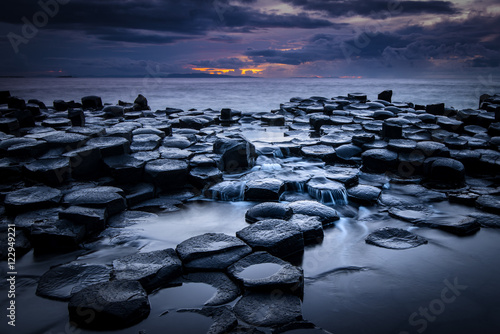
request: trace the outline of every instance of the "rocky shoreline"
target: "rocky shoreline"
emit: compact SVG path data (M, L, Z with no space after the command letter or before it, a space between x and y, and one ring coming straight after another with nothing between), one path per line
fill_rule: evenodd
M126 256L103 265L67 263L52 268L40 278L37 291L38 296L68 302L69 319L80 327L98 330L127 328L147 318L150 312L148 293L189 282L202 282L213 286L218 290L202 310L186 310L214 319L209 333L259 333L256 327L273 328L277 333L316 327L302 318L301 302L305 275L296 260L306 247L322 242L324 229L333 228L341 216L356 216L360 206L375 206L397 219L422 228L435 228L460 236L472 235L482 228L499 228L500 189L497 184L500 167L500 96L482 96L478 109L456 110L441 104L422 106L391 101L392 91L383 91L374 102L359 93L333 98L294 98L269 113L250 114L230 109L185 111L173 108L151 111L146 98L140 94L133 104L120 101L117 105L104 105L98 96L83 97L80 103L56 100L50 108L38 100L24 100L0 91L0 139L1 201L0 250L3 261L7 258L7 225L16 224L16 254L18 258L33 249L37 253L63 253L85 248L85 244L105 234L106 228L155 213L179 210L186 201L196 199L258 202L246 214L247 226L232 236L220 233L204 234L187 239L175 248ZM387 226L372 233L365 239L368 244L391 249L406 249L425 245L428 241L416 233ZM452 221L433 218L429 203L443 201L473 207L481 211ZM276 141L248 139L247 132L280 129L284 137ZM419 200L413 201L385 192L389 186ZM360 182L360 174L366 179L383 175L389 182Z

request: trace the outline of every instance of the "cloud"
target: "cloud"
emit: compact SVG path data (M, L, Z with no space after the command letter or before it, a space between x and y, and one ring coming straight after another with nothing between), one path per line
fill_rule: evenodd
M459 11L451 1L440 1L436 0L426 1L398 1L376 0L355 0L351 1L339 0L281 0L284 2L307 11L317 11L327 13L330 17L357 16L355 15L370 17L382 12L397 12L396 15L405 16L412 16L418 14L437 14L444 15L457 14Z
M210 31L233 32L251 32L258 29L271 28L293 28L312 29L330 27L336 27L336 24L324 19L313 18L305 13L280 15L271 13L263 13L257 8L252 7L253 0L241 0L237 1L225 0L161 0L135 0L121 1L73 0L65 5L60 5L59 13L50 19L48 28L58 30L72 30L82 31L103 40L112 41L138 43L172 43L185 39L190 39L194 36L204 36ZM17 0L9 2L8 9L0 12L0 22L14 24L21 24L21 17L30 18L41 9L35 2L27 0Z

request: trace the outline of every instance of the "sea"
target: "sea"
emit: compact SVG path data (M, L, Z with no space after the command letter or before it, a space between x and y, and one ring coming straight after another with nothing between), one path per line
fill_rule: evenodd
M298 264L304 269L305 281L302 302L302 317L316 329L288 329L285 333L394 334L456 334L469 333L496 334L500 332L500 230L492 228L483 228L473 236L461 237L437 229L418 228L390 217L378 207L355 207L355 214L343 214L333 228L326 229L323 243L307 247ZM213 321L196 313L179 313L178 309L201 309L216 291L212 286L201 283L191 283L154 292L149 297L152 312L146 320L126 330L111 332L98 332L74 328L69 321L67 302L46 299L36 295L38 278L54 266L74 261L78 263L107 264L125 255L174 247L185 239L204 233L217 232L232 235L246 226L245 212L257 203L243 202L221 202L202 199L188 203L179 211L160 214L157 218L134 225L107 229L102 237L85 245L85 249L67 254L36 254L32 251L17 260L16 267L18 273L16 291L17 318L16 329L7 326L5 305L8 301L5 279L0 284L0 320L0 333L47 334L78 333L84 334L147 333L197 334L208 332ZM364 79L314 79L294 78L286 79L216 78L212 79L104 78L0 78L0 90L9 90L11 94L26 99L38 99L50 106L55 99L80 101L82 96L99 95L105 103L133 101L138 94L143 94L154 111L170 107L185 109L231 108L247 112L269 112L291 98L316 96L333 97L359 92L367 94L369 99L375 100L380 92L387 89L394 90L393 100L425 104L442 103L458 109L477 108L480 95L500 92L500 85L486 76L466 80ZM385 249L366 244L365 239L369 233L386 226L397 227L412 231L428 239L429 243L420 247L404 250ZM455 221L477 211L472 208L446 202L427 204L436 219ZM363 183L384 187L384 193L409 200L419 201L390 183L385 176L364 175ZM270 138L283 137L284 129L277 129L266 135ZM276 160L272 171L278 173L281 165L294 162ZM300 165L298 169L316 171L315 165ZM259 328L264 333L283 333L269 328ZM6 277L6 267L0 263L0 276Z
M279 109L280 104L288 101L293 97L302 97L321 96L329 98L339 96L345 96L349 93L366 93L370 100L375 100L380 92L388 89L393 90L393 101L410 102L423 105L437 103L445 103L447 107L453 107L457 109L479 108L479 97L483 94L491 94L500 93L500 82L491 76L480 76L469 79L380 79L296 78L174 78L156 78L152 77L136 78L0 78L0 90L9 90L12 95L27 99L38 99L49 105L56 99L79 102L84 95L99 95L105 103L115 104L120 100L132 103L139 93L145 96L154 111L171 107L187 110L194 108L201 110L208 108L216 109L230 108L246 112L268 112L274 109Z

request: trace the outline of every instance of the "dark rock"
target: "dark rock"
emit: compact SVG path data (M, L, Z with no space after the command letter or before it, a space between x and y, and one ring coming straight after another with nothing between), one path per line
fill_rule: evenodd
M74 150L83 147L88 139L88 137L80 134L72 133L57 133L55 134L46 136L42 139L48 142L49 148L61 148L67 151Z
M380 173L396 169L398 161L398 154L394 152L390 151L386 149L373 149L365 151L362 155L363 165L363 169L371 172Z
M269 113L264 115L261 118L262 122L266 123L269 126L284 126L285 124L285 117L282 115L281 115Z
M129 155L122 155L109 157L103 159L104 163L109 170L111 175L116 181L126 183L133 181L141 180L143 175L144 168L145 162L138 160L133 157Z
M26 178L49 185L58 185L62 184L67 181L70 176L70 162L68 158L54 158L50 159L41 159L25 165L23 172Z
M171 159L188 160L194 155L193 152L192 152L188 150L184 150L176 148L164 147L160 147L159 151L163 159Z
M443 103L439 103L441 104L435 104L427 105L426 108L426 112L433 115L444 115L445 113L445 104Z
M395 117L396 115L392 112L388 110L378 110L374 112L373 117L376 120L384 120Z
M102 99L100 97L96 96L86 96L81 99L83 108L86 109L101 110L103 107Z
M134 105L134 110L140 110L138 111L145 110L150 110L147 99L142 95L140 93L136 99L135 98Z
M98 147L88 146L83 147L63 154L63 156L69 158L71 174L72 177L75 178L97 177L100 173L101 159L101 152Z
M484 211L489 212L496 214L500 214L500 196L488 195L483 195L478 198L476 202L476 206L480 209Z
M311 127L317 132L319 132L321 128L322 127L326 125L334 125L333 121L332 121L331 117L323 114L314 114L310 116L309 121Z
M231 309L227 305L222 307L206 307L202 309L185 309L177 311L179 312L190 312L195 313L211 318L213 322L206 334L224 334L231 333L231 331L237 327L238 321Z
M356 185L359 179L358 174L359 176L359 170L356 168L349 168L341 167L327 166L325 170L327 171L325 177L332 180L343 183L346 187L350 187Z
M11 192L6 195L4 203L7 214L13 214L42 209L55 206L60 202L62 195L61 191L57 190L57 189L41 186L32 187L26 188Z
M403 152L413 152L416 148L417 142L413 140L401 139L393 139L389 141L388 146L387 148L390 150L398 153Z
M11 97L9 92L9 97L4 96L4 99L7 98L8 109L9 108L21 110L24 110L26 107L26 103L24 99L18 97L12 96Z
M465 168L463 164L459 161L453 159L447 158L430 158L434 160L428 162L431 164L429 165L427 177L433 181L447 185L454 186L460 186L464 184L465 178ZM427 159L426 162L427 165Z
M340 133L336 133L334 134L326 135L321 137L321 142L322 144L331 146L336 147L343 145L350 144L352 139L350 135Z
M186 240L179 244L176 249L177 253L182 261L185 268L191 270L206 270L210 271L217 270L223 270L233 263L237 261L251 252L251 248L241 240L237 238L223 234L217 233L208 233L202 235L196 236Z
M68 118L71 122L72 126L77 126L84 127L85 125L85 115L82 109L72 109L68 110Z
M237 181L224 181L213 186L206 190L205 195L207 197L215 200L230 201L240 201L244 200L245 182Z
M483 227L492 228L500 228L500 220L498 215L488 214L476 213L469 215L474 218L475 218L478 223Z
M238 173L248 168L252 167L255 163L256 154L254 145L242 137L237 137L233 138L219 138L214 142L213 151L217 154L222 154L218 164L219 170L231 173Z
M343 205L347 204L347 193L345 187L342 183L335 181L330 180L324 177L317 177L310 180L306 185L306 189L309 194L312 197L325 204L336 204Z
M182 274L182 264L176 253L173 249L164 249L166 250L155 251L147 253L140 253L127 256L113 261L113 275L115 279L122 280L139 281L146 291L150 292L165 285Z
M64 203L75 206L81 206L93 208L105 208L110 216L117 214L126 209L126 202L121 189L113 187L94 187L92 188L85 188L71 192L64 196Z
M197 272L193 273L190 273L184 276L175 282L188 283L204 283L215 287L217 291L205 304L205 306L217 306L229 303L239 297L241 293L239 286L232 281L225 273L219 272Z
M468 141L463 138L459 137L449 137L444 140L444 144L450 149L454 149L461 150L466 149L468 145Z
M363 147L365 144L373 142L375 139L375 135L368 133L364 133L360 134L357 134L352 136L352 143L357 146L359 147Z
M270 293L251 293L242 297L234 307L234 311L237 317L241 319L246 323L256 326L269 327L281 326L297 320L302 320L301 300L297 296L290 294L283 294L278 298Z
M287 291L293 293L301 293L303 288L304 278L304 274L302 269L294 266L266 252L257 252L249 255L236 262L227 269L228 274L241 283L246 289L253 290L271 290L278 289L282 291Z
M154 198L155 196L155 189L154 185L146 183L131 184L133 185L121 186L125 193L125 197L129 208L134 206L140 203Z
M392 90L385 90L379 94L378 95L378 99L381 100L389 102L392 102L392 98L393 92Z
M60 212L59 213L59 218L62 219L71 221L84 226L88 235L100 232L104 230L108 216L108 214L105 208L91 208L75 206L72 206Z
M417 235L402 229L396 228L386 227L377 230L370 234L366 239L366 243L385 248L394 249L405 249L414 248L429 243L426 239Z
M398 139L402 138L403 130L401 125L393 122L391 122L387 120L383 122L382 129L382 137L389 139Z
M335 149L331 146L327 145L313 145L311 146L306 146L302 147L301 151L303 156L311 158L315 158L320 159L326 162L334 162L336 158L336 153Z
M266 251L278 257L286 257L298 253L302 253L304 249L304 242L302 233L298 225L283 220L271 219L257 222L241 230L236 233L237 237L241 239L251 246L254 251Z
M56 129L65 129L71 127L71 122L72 121L67 118L58 117L54 118L49 118L45 120L42 122L42 126L49 127Z
M124 115L124 108L121 106L105 106L102 110L106 118L110 118L123 117Z
M358 146L348 144L350 145L343 145L339 147L336 148L336 155L338 159L344 162L349 163L356 163L361 162L361 153L364 151Z
M146 292L142 287L139 282L133 281L111 281L90 286L74 294L71 298L68 307L70 320L79 327L98 330L110 329L109 330L126 328L138 323L149 316L150 311L150 307ZM89 314L94 316L89 319Z
M35 119L33 115L29 110L25 109L23 110L16 110L6 115L8 117L12 117L18 120L20 128L24 128L35 127Z
M279 201L280 196L285 190L285 185L283 181L276 179L266 178L268 179L264 179L254 180L247 182L245 189L245 201Z
M8 134L16 134L20 127L19 121L15 118L0 118L0 131L5 133Z
M444 158L450 157L450 152L446 145L444 144L432 141L424 141L417 143L416 150L421 152L425 157L446 157Z
M218 168L214 167L195 167L190 172L191 183L202 188L207 185L211 185L223 181L223 174Z
M124 138L120 137L97 137L89 140L87 143L88 146L99 148L102 157L107 157L115 155L120 155L129 153L130 148L130 144L128 140Z
M68 103L62 100L54 100L53 103L54 109L57 111L67 111L69 107Z
M358 186L348 189L347 192L349 200L359 203L363 205L371 205L377 202L380 195L382 191L378 188L373 186L365 185L358 185Z
M187 163L181 160L169 159L159 159L148 162L145 166L145 179L163 190L169 190L181 188L187 184L189 167Z
M63 209L59 208L51 208L49 209L45 209L25 212L17 215L14 221L17 229L21 229L27 233L31 232L31 227L35 224L52 224L58 220L59 220L59 212Z
M362 93L349 93L348 96L349 99L351 99L364 103L367 101L367 95Z
M464 205L471 206L475 206L476 200L481 196L479 195L474 193L464 192L462 193L449 193L448 196L450 203L458 203Z
M11 98L10 91L0 91L0 104L8 104L9 100L10 96Z
M289 220L292 216L292 210L286 205L281 203L267 202L256 205L248 210L245 215L245 218L248 223L254 223L261 220L274 219Z
M36 251L63 252L75 250L79 248L79 245L83 240L86 234L85 226L65 220L58 220L54 222L50 221L46 223L38 223L31 226L30 236L33 247Z
M314 201L299 201L290 203L289 206L292 210L294 214L298 214L310 216L314 216L318 217L324 226L332 223L340 219L338 212L332 208L318 202Z
M318 217L298 214L294 214L290 220L290 222L298 225L303 234L304 241L305 245L314 244L320 243L324 237L323 225L321 221Z
M66 301L70 299L72 295L92 285L109 281L111 273L111 268L105 265L93 264L71 263L54 267L41 276L37 288L36 295L46 298Z

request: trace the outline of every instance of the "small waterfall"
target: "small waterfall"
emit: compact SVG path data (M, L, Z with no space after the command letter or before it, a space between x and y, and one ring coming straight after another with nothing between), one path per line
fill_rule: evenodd
M348 202L347 191L344 185L338 182L329 180L323 177L318 177L311 180L307 183L307 191L309 195L324 204L342 205L346 205Z

